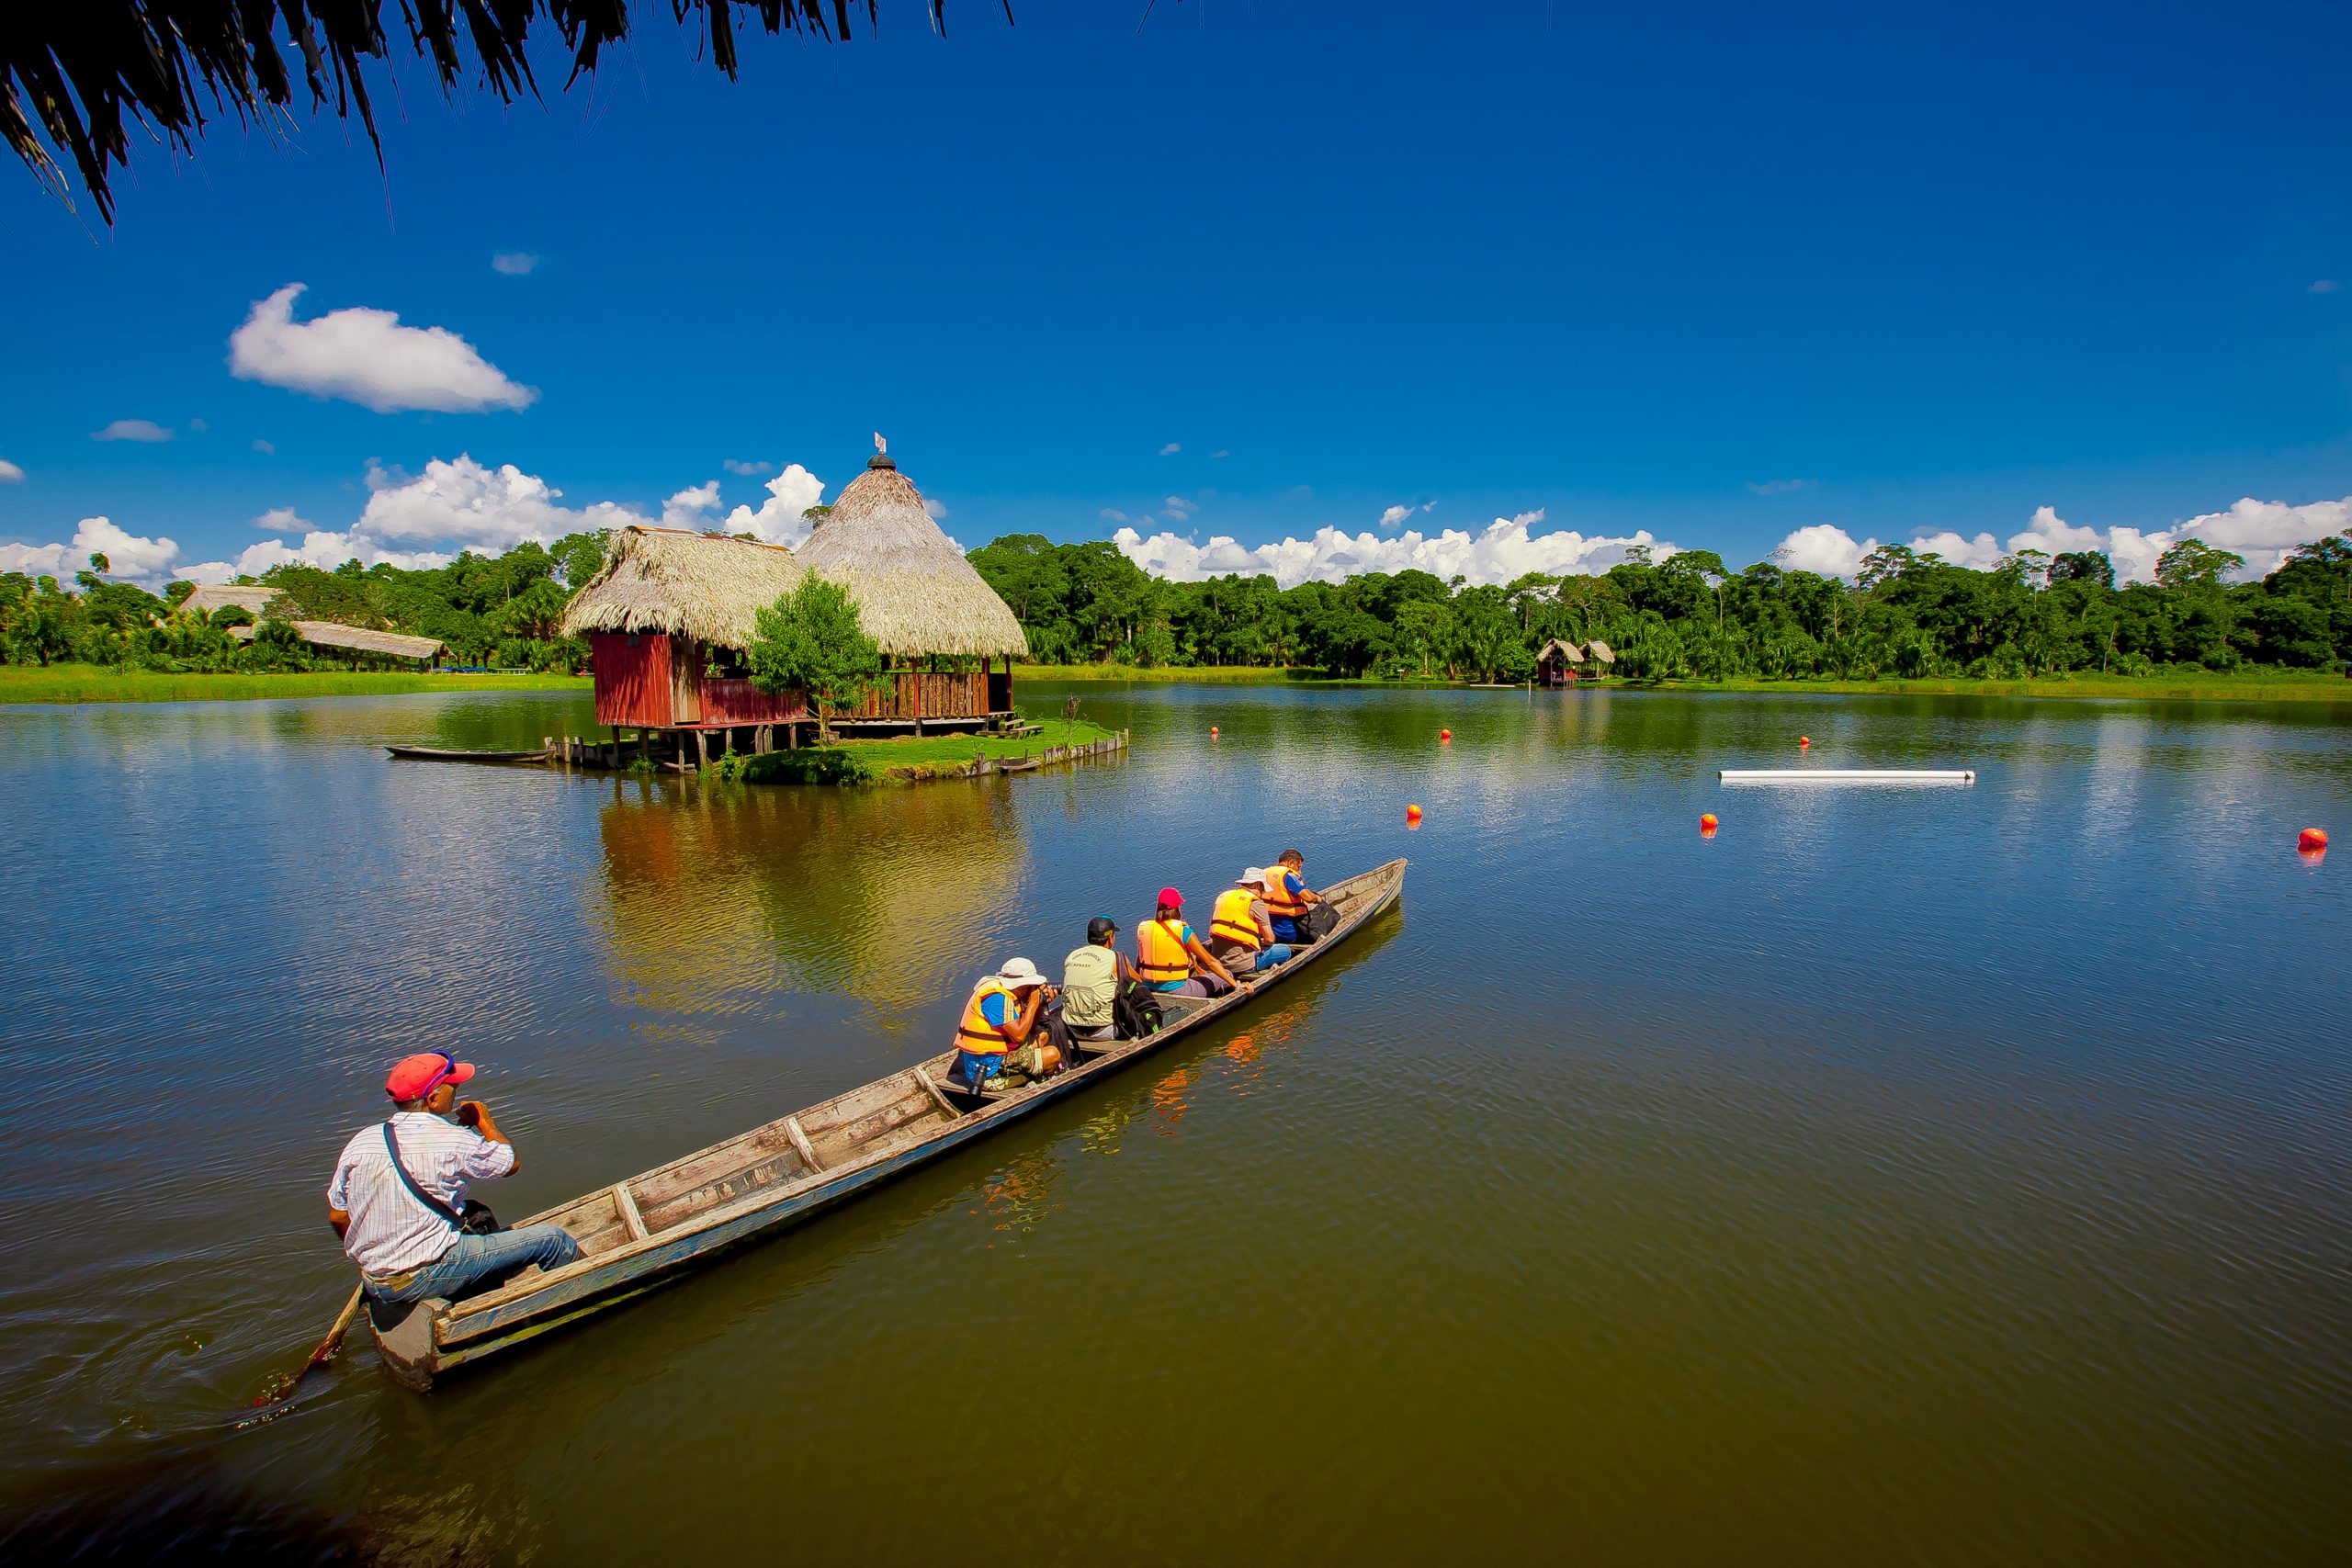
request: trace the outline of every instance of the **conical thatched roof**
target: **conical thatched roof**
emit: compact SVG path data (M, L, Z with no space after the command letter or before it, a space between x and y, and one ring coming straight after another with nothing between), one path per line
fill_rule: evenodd
M562 636L582 636L593 631L683 633L707 643L735 649L747 649L754 638L756 613L797 587L806 570L787 548L723 536L633 525L615 531L604 565L569 603L559 626Z
M1584 649L1573 642L1555 637L1539 649L1536 656L1539 662L1557 653L1566 663L1579 663L1585 661L1586 656Z
M939 654L973 657L1027 656L1028 649L1018 620L931 518L917 490L885 454L876 456L860 477L846 487L797 554L801 564L850 590L858 603L864 628L888 655Z

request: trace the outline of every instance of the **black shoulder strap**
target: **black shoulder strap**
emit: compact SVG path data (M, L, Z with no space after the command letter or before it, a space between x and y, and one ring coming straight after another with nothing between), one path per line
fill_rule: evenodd
M462 1231L462 1223L458 1213L446 1203L428 1193L415 1179L403 1162L391 1122L388 1121L382 1127L385 1143L393 1168L409 1193L428 1209L456 1229Z

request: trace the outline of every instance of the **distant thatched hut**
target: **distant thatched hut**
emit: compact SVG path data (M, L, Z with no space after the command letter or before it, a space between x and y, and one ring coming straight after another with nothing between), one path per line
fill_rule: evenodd
M1600 672L1578 669L1591 664L1613 664L1616 656L1607 644L1597 639L1584 646L1562 638L1553 638L1538 651L1536 668L1538 683L1547 686L1563 686Z
M447 647L439 639L320 621L298 620L288 623L302 642L318 651L380 664L398 662L434 665ZM241 626L231 628L230 635L239 642L252 642L257 634L257 626Z
M246 610L258 620L280 592L272 586L198 585L178 607L180 614L207 617L221 609L234 606Z
M1027 656L1026 639L1015 616L933 520L918 491L885 452L877 452L859 477L847 486L797 555L801 564L848 589L859 605L862 625L898 668L882 692L842 717L852 725L962 727L1012 716L1012 660ZM978 660L978 669L959 668L965 660ZM989 668L1001 657L1002 671Z
M615 532L604 565L568 604L559 627L563 636L585 637L590 644L599 724L650 730L703 731L760 727L754 749L766 750L764 727L793 724L808 716L805 702L797 693L769 694L752 684L743 657L756 636L756 614L795 589L806 571L786 548L723 536L633 525Z

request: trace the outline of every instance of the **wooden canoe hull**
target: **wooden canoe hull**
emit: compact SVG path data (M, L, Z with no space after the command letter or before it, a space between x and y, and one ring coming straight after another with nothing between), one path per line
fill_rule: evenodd
M580 1238L588 1255L559 1270L532 1276L464 1303L428 1302L377 1338L385 1369L404 1386L427 1390L436 1377L658 1287L729 1248L799 1224L856 1195L984 1137L1250 1007L1266 991L1311 968L1398 900L1407 863L1400 859L1324 890L1343 914L1337 931L1244 990L1212 1001L1166 998L1170 1015L1159 1032L1142 1040L1118 1042L1049 1081L986 1098L940 1085L955 1057L953 1050L657 1169L520 1222L561 1224Z
M411 745L389 745L386 749L392 757L400 759L491 763L540 762L546 761L547 753L541 750L459 750Z

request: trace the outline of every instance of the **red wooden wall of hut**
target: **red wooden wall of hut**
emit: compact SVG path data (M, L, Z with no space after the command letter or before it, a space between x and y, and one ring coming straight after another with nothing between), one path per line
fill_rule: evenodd
M662 634L596 632L590 634L597 723L604 726L667 728L675 723L670 637Z
M797 690L774 694L762 690L747 678L720 679L706 677L700 683L702 725L717 727L778 723L808 717L808 710L803 694Z

